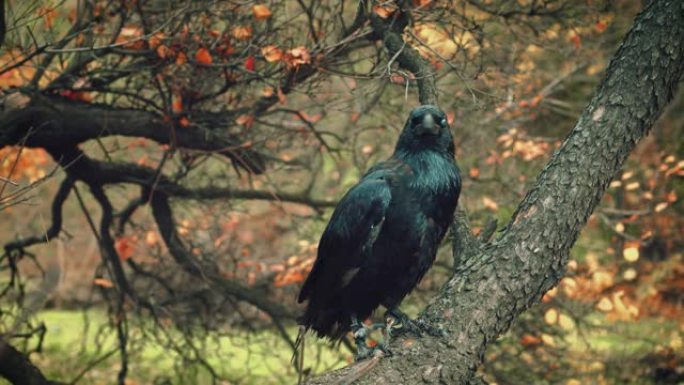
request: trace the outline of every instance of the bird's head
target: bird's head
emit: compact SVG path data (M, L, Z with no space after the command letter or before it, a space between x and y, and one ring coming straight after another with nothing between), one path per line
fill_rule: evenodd
M410 152L426 150L431 150L449 153L453 158L454 150L453 139L445 113L437 107L432 105L422 105L415 108L411 111L397 143L397 150Z

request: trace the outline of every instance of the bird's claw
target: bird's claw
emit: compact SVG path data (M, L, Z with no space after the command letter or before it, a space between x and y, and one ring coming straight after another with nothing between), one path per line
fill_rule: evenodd
M410 319L406 314L397 309L392 309L387 311L385 315L386 323L388 326L388 333L393 336L397 336L406 333L410 333L421 338L424 332L433 337L447 337L448 335L446 330L431 324L422 318L415 320Z

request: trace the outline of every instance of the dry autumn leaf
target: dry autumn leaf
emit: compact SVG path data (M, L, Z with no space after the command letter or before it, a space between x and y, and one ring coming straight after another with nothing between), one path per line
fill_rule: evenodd
M292 67L297 67L305 64L309 64L311 61L311 56L307 48L303 46L299 46L301 47L296 47L289 50L285 59L288 65Z
M124 261L130 259L134 253L137 241L137 236L123 236L116 239L115 244L115 248L118 254L120 259Z
M265 20L271 17L272 13L269 8L265 5L261 4L257 4L252 7L252 11L254 16L256 20Z
M483 199L482 200L484 207L493 211L497 211L498 209L498 204L492 199L486 196L485 196L481 198Z
M373 12L379 16L381 18L386 19L390 17L396 10L396 7L392 7L388 5L374 5L373 8Z
M113 282L110 280L103 278L96 278L93 280L93 284L104 288L113 288L114 286Z
M597 309L603 312L608 312L612 310L613 309L613 305L610 299L606 297L602 297L596 306Z
M232 33L233 37L239 40L249 40L252 36L252 28L248 26L238 26L233 28Z
M540 345L542 342L540 338L534 336L529 334L526 334L521 337L520 342L524 347L528 347Z
M657 204L654 210L658 213L666 209L667 207L667 202L661 202Z
M207 65L212 64L213 60L211 55L207 48L201 48L199 49L198 49L195 55L195 60L199 63L205 65Z
M282 60L284 54L283 51L274 45L269 45L262 48L261 52L267 62L274 62Z
M236 123L244 126L248 128L252 126L254 122L254 117L251 115L243 114L238 117L235 121Z

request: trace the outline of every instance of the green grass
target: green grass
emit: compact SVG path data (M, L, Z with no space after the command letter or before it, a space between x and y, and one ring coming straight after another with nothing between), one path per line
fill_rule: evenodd
M151 384L160 379L168 379L170 384L210 384L211 376L200 360L200 356L231 384L290 384L296 381L296 373L289 363L292 353L288 345L272 330L252 332L242 331L223 331L219 337L195 338L194 349L188 346L181 333L169 328L131 327L129 351L130 356L128 377L131 384ZM36 318L45 323L47 330L41 354L32 354L31 359L49 378L69 382L87 367L94 366L78 383L98 385L114 384L120 365L120 357L117 351L104 358L108 352L115 351L117 338L115 331L108 326L106 313L96 310L85 312L52 310L39 313ZM316 344L313 338L308 338L306 349L307 353L306 364L315 372L343 366L348 353L332 351ZM177 352L167 347L171 343L182 348L185 358L181 358ZM292 328L287 331L292 336L296 335L296 330ZM157 340L165 341L163 345L156 343ZM1 385L6 383L0 380Z

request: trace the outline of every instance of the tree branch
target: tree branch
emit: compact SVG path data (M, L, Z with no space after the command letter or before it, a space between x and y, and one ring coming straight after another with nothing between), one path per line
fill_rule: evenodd
M403 30L409 23L407 10L399 10L393 13L391 17L384 19L374 12L371 13L371 25L376 36L384 43L390 57L395 57L401 67L411 72L415 75L419 93L419 100L421 104L438 105L437 99L437 91L434 74L428 62L412 47L405 42L402 37Z
M234 117L230 114L199 112L192 119L199 124L185 127L181 130L155 113L143 110L119 108L93 103L81 103L58 97L33 94L29 103L20 108L10 109L0 116L0 121L4 122L0 130L0 147L17 143L33 127L32 133L25 142L28 147L65 147L75 145L88 140L115 135L147 138L158 143L197 150L214 151L230 158L236 163L251 172L259 173L264 171L265 166L263 158L236 136L227 133L225 127L231 124Z
M62 226L62 207L70 192L74 185L74 181L71 177L67 176L62 182L55 196L51 207L52 217L52 223L49 229L43 234L12 242L5 245L5 250L9 252L16 249L22 249L37 243L44 242L48 242L57 236L61 230Z
M58 385L58 383L50 381L46 378L36 366L31 363L28 357L8 343L0 338L0 377L4 378L14 385Z

